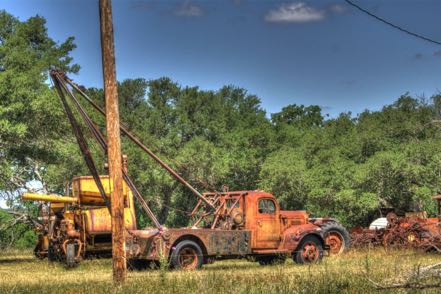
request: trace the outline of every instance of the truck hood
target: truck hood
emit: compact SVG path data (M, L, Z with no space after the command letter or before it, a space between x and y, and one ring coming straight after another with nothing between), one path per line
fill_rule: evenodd
M295 218L301 218L308 219L309 216L307 212L303 210L293 211L285 211L281 210L280 212L280 216L283 218L290 218L288 219Z

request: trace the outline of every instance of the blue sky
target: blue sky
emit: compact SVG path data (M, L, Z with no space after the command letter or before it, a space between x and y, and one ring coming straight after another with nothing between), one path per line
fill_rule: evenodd
M409 92L413 95L429 97L441 91L441 47L407 35L376 20L347 5L343 0L303 1L253 1L249 0L195 1L165 1L113 0L117 71L118 79L143 77L149 79L167 76L183 85L198 86L203 89L215 90L228 83L242 87L261 98L263 108L270 113L279 111L284 106L290 104L321 105L332 117L348 110L356 114L367 108L374 110L392 102L403 93ZM49 34L54 40L61 42L69 36L74 36L78 47L72 54L76 63L81 64L81 72L73 79L84 86L102 87L99 32L98 1L84 0L37 0L31 1L17 0L1 1L0 7L23 20L37 14L46 17ZM354 0L357 4L398 25L441 42L441 24L439 20L441 1L410 0Z

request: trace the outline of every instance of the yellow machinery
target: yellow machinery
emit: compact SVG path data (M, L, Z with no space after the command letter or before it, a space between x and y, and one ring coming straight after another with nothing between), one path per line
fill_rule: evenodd
M64 196L46 195L31 193L25 193L21 196L23 200L36 201L42 201L56 203L75 203L78 201L77 198Z
M29 193L24 193L21 199L31 201L42 201L48 203L48 209L42 212L43 229L39 233L38 242L34 252L38 257L43 258L47 257L51 260L64 260L68 266L73 266L80 260L89 255L106 255L111 253L111 219L109 211L100 195L98 188L92 176L81 176L73 178L70 188L72 194L68 196L44 195ZM136 230L136 222L134 202L132 193L124 181L123 184L123 193L125 201L124 217L127 230ZM105 191L106 195L109 199L112 186L108 176L99 176Z

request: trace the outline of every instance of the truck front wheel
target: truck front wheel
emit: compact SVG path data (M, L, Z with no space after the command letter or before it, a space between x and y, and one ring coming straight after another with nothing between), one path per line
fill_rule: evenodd
M323 256L323 246L322 242L318 237L311 235L306 235L301 241L299 245L295 251L293 255L293 260L297 263L301 264L308 263L316 263L320 261Z
M170 258L170 263L173 268L178 269L191 270L200 269L203 264L203 254L200 246L196 243L190 240L185 240L179 243L178 243L176 247L173 251Z

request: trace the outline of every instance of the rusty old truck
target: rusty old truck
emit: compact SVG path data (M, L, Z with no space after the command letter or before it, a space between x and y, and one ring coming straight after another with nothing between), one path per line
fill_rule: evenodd
M157 263L164 255L173 268L197 269L206 263L210 263L218 259L239 258L246 258L257 261L262 265L284 262L286 258L290 257L297 263L314 263L320 261L324 254L324 250L331 248L326 243L326 238L338 232L341 239L340 250L349 244L347 233L335 220L329 219L325 221L329 224L334 224L333 229L325 232L320 226L309 221L308 214L304 211L285 211L281 209L277 200L272 194L259 190L254 191L242 191L226 192L218 194L208 193L203 195L209 199L220 202L220 206L209 221L199 227L195 226L187 228L157 230L157 229L134 230L130 232L126 245L128 256L138 260L144 260L146 265L153 262Z
M165 228L158 220L132 181L127 171L126 164L122 169L125 190L126 252L131 264L144 266L162 261L168 262L172 268L196 269L217 259L236 258L248 258L266 264L283 261L288 257L299 263L311 263L321 261L325 251L337 254L349 247L349 235L345 228L335 220L330 218L309 219L309 215L304 211L285 211L281 209L277 200L272 194L260 190L245 191L200 193L123 126L120 132L137 145L172 176L194 194L198 201L191 213L191 226L184 228ZM90 117L75 96L80 95L98 112L105 115L104 111L77 85L62 72L53 69L50 75L60 98L87 166L92 176L77 178L72 187L72 194L61 198L46 197L53 207L47 217L46 231L41 234L41 253L47 250L49 257L55 256L69 265L74 265L90 252L109 247L111 222L109 211L110 184L108 176L99 176L82 130L70 106L74 105L98 145L105 155L107 150L107 142L97 125ZM136 199L153 224L152 228L137 229L133 198ZM23 198L30 200L44 200L44 196L27 195ZM69 97L71 103L66 102Z

